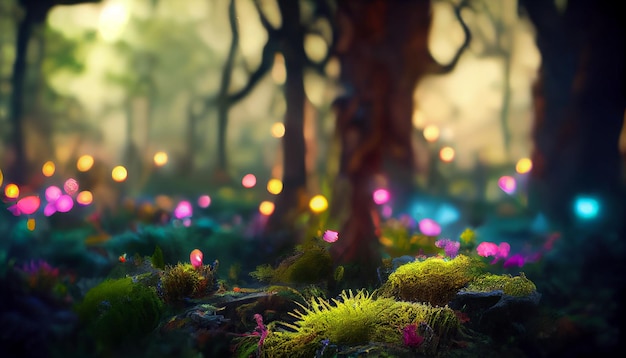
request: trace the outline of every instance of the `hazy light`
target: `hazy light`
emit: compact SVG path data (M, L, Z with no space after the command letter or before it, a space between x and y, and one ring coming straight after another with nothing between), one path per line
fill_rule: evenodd
M168 154L162 151L158 151L160 152L155 153L153 159L153 161L155 165L160 167L165 165L168 161Z
M48 161L44 163L42 167L42 171L43 175L47 177L51 177L55 172L55 165L52 161Z
M257 179L256 178L253 174L246 174L242 179L242 185L246 188L251 188L255 186L256 184Z
M169 196L165 195L157 195L155 198L155 204L159 209L163 210L168 211L172 210L174 204L172 200Z
M81 191L77 196L76 200L78 204L85 205L85 206L91 204L93 201L93 194L89 191Z
M580 218L587 220L592 219L598 216L600 209L600 204L597 199L590 197L583 196L576 198L574 205L576 215Z
M267 216L271 215L274 211L275 207L274 203L269 201L264 201L260 203L259 208L259 212L263 215Z
M275 53L274 63L271 72L271 76L275 83L281 85L285 83L286 79L286 72L284 56L280 53Z
M197 204L198 202L198 206L202 208L206 208L210 206L211 202L211 199L209 195L201 195L198 199Z
M424 128L423 133L424 138L429 142L434 142L438 139L440 135L440 131L438 127L435 125L429 125Z
M65 181L64 186L64 191L69 195L74 195L79 190L79 186L78 182L74 179L70 178Z
M455 153L454 149L448 146L441 148L439 155L441 160L445 162L450 162L454 159L455 155Z
M373 195L373 199L376 204L381 205L387 203L390 199L390 194L388 190L384 189L378 189L374 191Z
M40 205L40 200L38 196L28 196L21 199L17 202L17 206L21 214L24 214L29 215L35 213L38 209Z
M384 218L389 218L392 216L393 212L393 210L391 206L387 205L383 205L381 213Z
M277 179L274 178L269 180L267 185L267 189L269 193L276 195L280 193L281 192L283 188L283 184L281 180Z
M1 169L0 171L0 186L2 185L3 179L3 174Z
M280 122L277 122L273 124L271 128L271 133L273 137L277 138L281 138L283 137L285 133L285 129L284 124Z
M501 176L498 181L498 185L505 193L510 194L514 193L516 189L516 179L510 176Z
M415 128L422 128L424 124L425 120L425 116L423 112L419 110L415 110L413 113L412 118L412 123Z
M316 195L310 200L309 205L310 209L315 213L320 213L324 211L328 208L328 202L326 198L322 195Z
M108 42L115 41L122 34L129 17L128 12L124 5L120 3L109 2L104 7L100 15L98 27L99 32L103 39Z
M524 174L529 172L532 168L532 161L528 158L522 158L517 162L516 167L516 172L520 174Z
M10 183L12 184L7 184L4 191L7 198L14 199L18 197L20 192L19 188L16 184Z
M34 231L36 227L36 222L34 218L29 218L27 221L27 229L30 231Z
M44 209L44 215L46 216L50 216L54 214L57 210L55 204L53 203L48 203Z
M174 211L174 216L178 219L182 219L186 218L191 217L193 213L193 209L191 203L188 201L180 201Z
M114 181L118 182L122 182L126 180L127 176L127 171L125 167L123 166L117 166L113 168L112 173L112 177Z
M77 169L82 172L85 172L91 169L94 163L94 158L90 155L82 155L77 161Z
M68 195L61 195L56 201L54 204L56 208L56 211L61 212L63 213L68 212L73 208L74 203L72 197Z
M62 194L62 192L60 188L56 186L49 186L45 191L45 196L47 201L52 203L56 201Z
M420 230L422 234L429 236L436 236L440 234L441 232L441 228L439 224L435 221L431 219L426 218L419 221L418 225Z

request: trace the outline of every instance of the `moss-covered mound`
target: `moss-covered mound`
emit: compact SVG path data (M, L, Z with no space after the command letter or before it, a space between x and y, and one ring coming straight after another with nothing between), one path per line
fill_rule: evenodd
M535 284L524 275L525 274L521 272L519 276L487 274L476 278L467 286L466 291L475 292L487 292L499 290L503 291L504 294L512 296L526 296L537 290Z

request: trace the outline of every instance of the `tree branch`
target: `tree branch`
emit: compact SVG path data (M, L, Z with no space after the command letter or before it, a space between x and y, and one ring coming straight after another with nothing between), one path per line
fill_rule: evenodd
M259 15L260 21L261 23L268 33L268 38L275 36L278 31L278 29L274 28L265 15L260 5L260 4L259 0L254 0L253 2L256 8Z
M451 72L455 67L464 51L468 48L471 41L471 34L469 29L462 17L461 12L464 8L468 6L468 0L463 0L459 5L454 7L454 11L455 15L462 27L465 37L463 44L460 46L455 55L449 63L445 65L440 65L431 73L438 74L443 74ZM432 57L433 62L437 63Z

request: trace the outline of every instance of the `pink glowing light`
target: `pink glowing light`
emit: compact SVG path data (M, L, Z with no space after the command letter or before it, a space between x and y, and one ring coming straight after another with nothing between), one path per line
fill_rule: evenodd
M186 218L191 217L193 213L193 209L191 203L188 201L180 201L174 211L174 216L178 219L182 219Z
M378 189L373 192L373 199L374 201L377 205L381 205L387 203L390 199L390 194L388 190L384 189Z
M74 179L70 178L65 181L64 186L64 190L67 194L71 196L75 194L79 190L79 186L78 182Z
M330 230L326 230L323 236L323 240L329 243L333 243L337 241L338 239L338 232L336 231Z
M256 178L253 174L246 174L242 179L242 185L246 188L251 188L255 186L256 184L257 179Z
M427 218L419 221L418 225L420 230L422 234L429 236L436 236L440 234L441 232L441 228L439 224L435 221L431 219Z
M74 202L71 196L69 195L61 195L56 201L54 204L56 206L56 210L59 212L63 213L68 212L73 208Z
M52 215L57 212L57 209L54 203L49 203L45 206L44 211L44 215L48 217Z
M46 199L48 202L53 203L58 200L58 199L62 194L62 192L60 188L56 186L49 186L45 191L45 195Z
M197 269L201 267L202 266L203 254L199 249L195 249L191 252L190 257L190 262L193 267Z
M501 259L508 257L510 250L510 244L506 242L503 242L498 245L494 243L490 242L482 242L477 246L476 250L479 256L488 257L493 256L494 258L491 264L495 264L497 262Z
M393 212L393 211L392 207L388 205L384 205L382 208L381 213L384 218L389 218L392 216Z
M201 195L198 199L197 204L198 202L198 206L202 208L206 208L210 206L211 202L211 199L209 195Z
M510 176L501 176L498 181L498 185L505 193L510 194L514 193L516 189L516 179Z
M22 214L28 215L32 214L37 211L40 206L40 198L37 196L28 196L21 199L17 202L17 207L21 213Z

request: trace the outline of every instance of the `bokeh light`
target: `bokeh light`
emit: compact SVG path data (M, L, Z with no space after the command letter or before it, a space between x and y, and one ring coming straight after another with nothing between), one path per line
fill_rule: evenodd
M29 218L27 221L27 229L30 231L34 231L36 227L36 222L34 218Z
M197 202L199 207L204 208L205 208L209 207L211 203L211 199L209 195L202 195L198 198Z
M246 174L242 179L242 185L246 188L251 188L255 186L256 184L257 179L256 178L253 174Z
M320 213L324 211L328 208L328 202L326 198L322 195L316 195L310 200L309 205L310 209L315 213Z
M160 152L155 153L153 157L153 161L155 165L160 167L165 165L168 161L168 154L162 151L158 151Z
M285 128L283 123L277 122L273 124L271 128L271 133L273 137L277 138L281 138L284 136L285 132Z
M275 205L273 202L267 201L262 201L259 206L259 212L263 215L267 216L271 215L274 211L275 207Z
M122 182L126 180L127 178L127 171L125 167L123 166L117 166L113 168L112 173L112 179L117 182Z
M3 181L3 174L1 169L0 171L0 186L2 185Z
M62 192L60 188L56 186L49 186L45 191L45 196L47 201L53 203L62 195Z
M64 186L64 190L67 194L72 196L76 193L77 193L79 189L79 185L77 181L73 178L70 178L65 181Z
M56 211L63 213L69 212L73 207L74 203L74 202L71 196L67 195L61 195L56 201L54 204L56 208Z
M505 193L510 194L514 193L516 189L516 179L510 176L501 176L498 181L498 185Z
M439 224L435 221L431 219L427 218L426 218L419 221L418 225L421 233L428 236L436 236L440 234L441 232L441 228Z
M18 197L19 197L20 190L18 186L16 184L10 183L11 184L7 184L4 191L5 192L5 196L10 199L14 199Z
M174 216L178 219L182 219L186 218L191 217L193 213L193 209L191 203L188 201L182 200L184 201L180 201L174 210Z
M269 193L276 195L280 193L281 192L283 188L283 184L281 180L277 179L274 178L269 180L267 185L267 189Z
M53 215L57 210L55 204L56 203L48 203L44 209L44 215L48 217L49 216Z
M429 142L434 142L438 139L440 135L440 131L438 127L435 125L429 125L424 128L423 133L424 138Z
M50 176L54 175L56 168L54 162L50 161L48 161L44 163L42 167L42 174L47 177L52 177Z
M381 205L387 203L390 199L390 194L388 190L384 189L376 189L373 194L373 198L374 202L378 205Z
M21 199L17 202L17 206L21 214L29 215L35 213L39 208L40 204L40 200L38 196L28 196Z
M93 167L94 162L94 158L90 155L83 155L77 160L77 164L76 164L78 171L83 172L85 172L89 170Z
M445 162L451 162L454 158L455 157L455 153L454 149L448 146L441 148L439 155L440 159Z
M531 159L527 158L523 158L519 160L518 161L516 165L516 172L520 174L524 174L530 172L532 168L532 163Z
M577 217L584 220L588 220L596 218L598 216L600 209L600 204L598 200L592 197L584 196L580 196L575 199L574 206L575 213Z
M77 195L76 200L76 202L81 205L85 205L83 206L90 205L93 201L93 194L89 191L82 191Z

